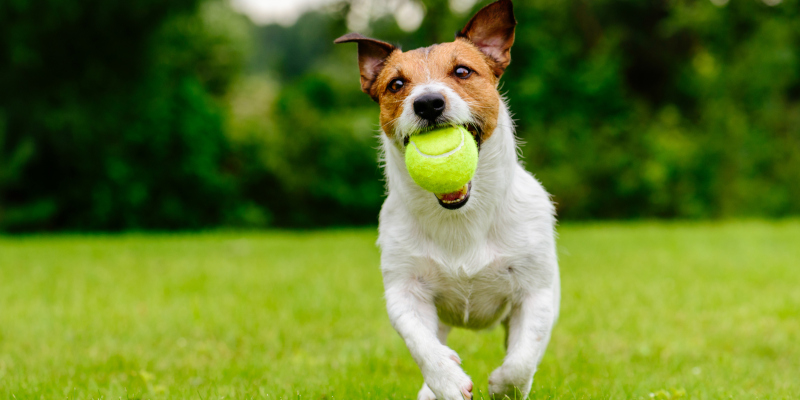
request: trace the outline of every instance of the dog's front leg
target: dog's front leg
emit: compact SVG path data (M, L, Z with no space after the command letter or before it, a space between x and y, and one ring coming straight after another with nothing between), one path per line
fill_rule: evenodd
M393 326L404 340L412 356L420 368L425 382L438 400L454 400L471 399L473 385L470 379L459 366L461 362L458 356L452 349L441 343L437 337L439 320L433 300L433 296L418 278L405 278L385 279L386 298L389 317ZM422 399L427 392L422 390L419 395Z
M557 294L553 288L539 289L534 293L529 293L513 306L507 325L507 354L502 365L489 376L489 386L490 396L495 399L503 399L506 394L509 398L525 399L529 393L531 388L535 371L544 354L557 313Z

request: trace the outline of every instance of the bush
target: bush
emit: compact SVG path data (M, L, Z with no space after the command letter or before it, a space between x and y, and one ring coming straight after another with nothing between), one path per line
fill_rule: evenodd
M235 181L224 169L230 151L224 132L223 111L217 101L243 64L244 48L236 45L235 31L214 28L222 16L232 13L218 3L208 3L199 8L195 0L116 2L6 2L0 29L4 60L0 60L0 92L16 94L0 96L0 115L6 116L2 156L14 166L0 177L0 227L7 230L64 229L91 230L195 228L220 224L224 219L224 210L238 199Z
M333 46L332 40L345 32L349 1L303 15L291 28L275 25L254 28L219 0L188 0L113 2L48 0L44 2L5 2L0 5L0 230L58 230L186 229L225 225L302 227L375 223L385 193L378 163L378 107L360 92L354 46ZM800 0L786 0L772 7L761 1L644 2L632 0L525 1L514 4L519 24L511 64L501 83L516 119L526 165L554 195L561 219L777 217L800 214L800 58ZM370 35L412 48L449 40L470 15L452 12L448 0L428 0L426 17L416 32L404 33L389 15L372 22Z
M246 225L258 225L258 221L268 221L275 225L301 227L374 223L384 194L382 175L376 162L377 130L373 110L348 107L348 99L353 93L329 78L321 75L306 75L298 81L279 90L274 99L270 99L269 92L274 89L265 78L250 78L235 92L231 133L240 158L240 177L245 196L252 201L249 216L257 215L256 222L241 221ZM259 208L264 217L252 213L253 207ZM272 117L265 119L265 111Z
M744 216L780 217L800 213L800 128L800 67L796 49L800 42L800 8L797 0L787 0L774 7L758 1L733 1L720 7L711 2L653 2L605 0L591 2L575 1L561 2L515 2L518 25L512 63L501 82L515 116L527 166L553 194L561 219L656 218L714 218ZM359 92L355 50L304 43L302 49L316 49L313 57L293 59L297 39L311 31L321 44L345 32L346 7L325 17L310 13L291 28L263 27L260 38L279 39L264 45L272 56L268 65L281 83L281 96L269 113L277 135L287 135L272 157L290 164L292 173L271 174L272 187L321 188L318 183L332 180L330 172L348 174L348 184L366 188L377 161L367 167L366 160L376 154L368 146L352 147L351 131L370 121L377 125L377 107ZM373 23L372 36L413 48L453 39L452 32L470 16L453 14L444 0L425 2L429 13L418 31L404 34L390 17ZM287 190L280 196L304 221L323 221L330 211L346 205L352 197L343 190L329 191L324 204L309 201L307 192ZM318 150L336 147L355 152L341 161L349 165L321 167ZM372 203L364 210L377 210L381 197L361 196ZM270 209L279 210L282 205L260 201ZM291 225L303 220L299 217L282 220ZM352 118L351 127L338 116Z

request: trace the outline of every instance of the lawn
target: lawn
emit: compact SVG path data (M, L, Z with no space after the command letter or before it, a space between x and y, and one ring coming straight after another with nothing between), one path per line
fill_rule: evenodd
M222 233L35 236L0 238L0 399L177 398L210 399L414 399L423 378L385 315L375 229L298 232L226 232ZM787 399L800 397L800 220L780 222L567 224L558 228L563 294L561 315L546 356L536 376L531 398L542 399ZM448 344L459 353L476 384L476 398L486 398L487 377L503 358L502 329L479 332L455 330Z

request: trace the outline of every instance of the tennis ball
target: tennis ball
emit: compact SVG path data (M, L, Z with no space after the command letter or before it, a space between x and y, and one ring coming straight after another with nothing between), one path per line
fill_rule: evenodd
M425 190L438 194L452 193L460 189L471 180L477 167L478 159L478 149L474 138L465 128L458 126L439 129L424 133L412 135L406 149L405 160L408 172L414 181Z

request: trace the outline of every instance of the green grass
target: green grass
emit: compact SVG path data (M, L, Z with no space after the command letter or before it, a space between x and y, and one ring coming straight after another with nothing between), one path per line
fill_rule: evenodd
M75 236L0 238L0 399L140 398L247 399L413 399L422 382L419 371L385 315L374 229L311 232L221 233L169 235ZM646 399L797 398L800 394L800 221L779 222L590 224L561 226L559 244L563 291L562 312L546 356L535 378L532 399ZM476 384L476 398L486 398L487 377L503 358L502 331L496 329L482 332L455 330L450 340Z

